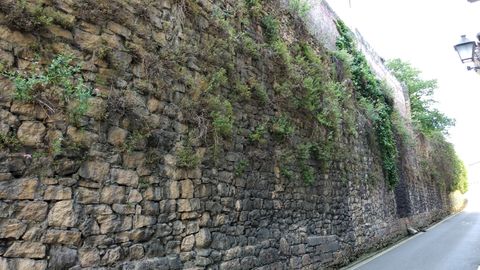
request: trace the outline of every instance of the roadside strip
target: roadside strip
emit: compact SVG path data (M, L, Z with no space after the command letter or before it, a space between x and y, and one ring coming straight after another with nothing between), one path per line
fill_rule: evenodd
M365 258L361 259L360 260L340 269L341 270L354 270L372 261L390 251L400 246L409 241L414 239L419 236L423 234L423 232L420 232L410 237L408 237L395 244L387 249L381 250L375 253L373 253ZM463 212L463 211L459 212L451 215L440 221L431 226L426 229L427 232L432 229L436 227L446 221L450 219ZM480 270L480 267L476 270Z

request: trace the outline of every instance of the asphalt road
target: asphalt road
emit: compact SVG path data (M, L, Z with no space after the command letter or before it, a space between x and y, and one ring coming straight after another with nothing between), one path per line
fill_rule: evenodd
M450 270L480 270L480 207L476 206L468 208L463 212L426 231L415 236L392 249L384 253L370 261L366 261L350 268L352 270Z

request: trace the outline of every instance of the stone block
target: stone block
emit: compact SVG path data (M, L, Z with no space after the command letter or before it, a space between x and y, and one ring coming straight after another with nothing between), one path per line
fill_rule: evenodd
M80 244L81 240L81 234L79 231L75 231L59 230L49 229L51 230L48 230L45 236L44 243L53 244L61 244L69 246L77 246Z
M128 230L132 229L132 225L133 221L132 217L128 216L107 215L97 216L97 220L100 226L100 233L102 234L106 234L116 232L128 231Z
M106 186L102 189L100 197L100 201L101 203L110 204L118 203L119 204L125 203L126 196L125 195L125 187L121 186L113 185L109 185L111 186Z
M171 181L167 183L167 197L170 199L176 199L180 197L180 192L179 185L178 181Z
M22 220L35 221L40 222L45 220L48 210L48 205L46 202L38 201L23 201L18 203L17 208L17 212L16 217L18 220Z
M140 203L143 199L142 195L138 190L134 189L131 189L127 198L127 203Z
M149 227L155 224L156 224L156 217L151 216L137 215L134 217L134 221L133 226L135 229L145 227Z
M46 132L46 128L41 122L31 121L24 121L20 126L17 132L17 136L21 143L26 146L38 146L42 144L44 136L45 136Z
M219 269L222 270L242 270L239 258L234 260L223 262L221 263Z
M185 237L184 237L181 244L181 251L191 251L195 245L195 236L193 235L189 235Z
M101 264L104 265L111 265L118 261L122 258L122 254L120 246L115 248L107 250L101 260Z
M131 245L133 246L129 247L128 251L130 259L134 260L138 260L144 257L145 253L143 245L139 244L135 244L137 245Z
M76 264L77 256L77 250L62 246L51 246L50 249L49 253L48 268L50 270L61 270L68 269Z
M177 208L178 212L188 212L192 211L192 207L190 203L190 200L186 199L181 199L177 200Z
M114 33L122 36L127 39L129 39L132 33L131 30L121 25L114 22L108 22L107 27L107 29Z
M70 187L54 186L48 186L44 194L44 200L52 200L56 201L61 200L68 200L72 199L72 191Z
M81 266L84 267L91 267L96 266L99 264L100 260L100 254L98 250L94 247L86 247L79 249L78 253L79 255L79 261Z
M97 120L101 120L105 118L107 107L107 102L103 99L99 97L93 97L88 100L88 105L89 103L88 109L85 115L93 118Z
M209 246L212 241L212 239L211 234L209 230L205 228L201 228L197 234L195 234L195 239L196 247L199 248L206 248Z
M68 40L73 41L73 36L71 32L64 29L56 25L50 25L48 28L48 29L53 36L56 37L62 38Z
M102 182L107 181L110 168L109 164L105 162L95 161L88 161L83 163L78 172L79 175L84 178L93 180L97 182Z
M4 123L9 126L13 126L17 125L19 120L18 119L14 114L6 110L1 110L0 108L0 122ZM13 105L12 106L13 108ZM11 110L12 112L12 109Z
M148 187L143 194L143 195L146 200L157 201L164 199L164 191L162 188L158 187Z
M47 261L45 260L23 259L25 258L19 259L9 259L0 257L0 269L3 270L46 270L47 268Z
M20 238L25 232L27 228L27 224L26 224L14 219L6 219L2 218L1 220L0 218L0 239L6 239L4 238L15 239L20 239Z
M73 126L69 126L67 129L67 135L69 139L73 142L81 145L87 147L89 147L94 143L98 141L98 135L94 133L87 131L83 130L79 130L79 129Z
M193 198L194 190L194 186L192 180L182 180L184 181L180 181L181 197L182 198Z
M125 170L115 168L111 170L111 177L113 181L121 185L124 185L133 187L137 187L138 185L139 177L137 173L135 171L131 170Z
M97 35L83 31L79 29L75 29L74 32L74 37L75 43L77 43L80 47L80 48L92 51L96 50L101 44L102 40L100 35Z
M22 102L20 101L13 101L10 110L11 112L18 115L27 116L33 118L35 117L36 113L36 109L35 104Z
M145 153L143 152L128 152L123 155L123 165L128 168L131 169L135 169L144 165L145 163Z
M242 270L246 270L253 269L257 266L258 266L261 261L256 257L254 256L246 256L248 257L241 258L240 264Z
M35 198L35 192L37 188L38 184L38 178L23 178L7 181L0 181L0 199L15 200L26 200Z
M77 216L74 211L73 202L72 200L66 200L64 201L60 201L54 204L50 211L48 215L48 225L54 227L74 227L77 221Z
M20 241L16 241L18 242L13 242L4 254L3 256L6 257L16 257L25 258L40 259L45 257L46 253L46 247L42 243L34 242Z
M11 180L12 178L12 174L10 173L0 173L0 181L4 181Z
M111 127L108 132L108 142L113 145L116 146L120 146L124 145L128 135L128 131L124 129L117 127Z
M77 203L84 204L90 204L99 203L100 199L100 193L99 191L95 189L91 189L80 187L79 187L76 192L76 199Z
M127 70L132 62L133 59L130 53L119 50L115 50L110 53L110 58L109 58L113 66L114 66L119 70Z
M311 236L307 237L307 244L310 246L315 246L320 245L324 243L325 243L325 237L321 236Z
M112 207L113 211L116 213L123 215L135 214L136 213L136 209L135 205L121 204L113 204Z

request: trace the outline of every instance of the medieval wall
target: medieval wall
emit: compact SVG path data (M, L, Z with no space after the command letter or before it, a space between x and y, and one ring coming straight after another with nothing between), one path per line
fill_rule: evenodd
M12 76L3 75L0 81L0 269L317 269L338 267L365 252L385 245L405 235L407 221L426 225L450 212L447 190L417 172L416 149L410 149L399 161L402 173L397 191L389 188L383 178L381 162L370 122L354 105L349 109L355 118L354 132L349 133L345 124L340 125L331 158L321 162L307 157L299 167L288 161L288 154L297 146L329 134L293 104L293 97L285 98L275 90L285 75L285 67L266 45L263 17L273 13L281 23L282 38L293 44L299 41L310 44L319 55L329 51L311 35L299 20L277 3L267 1L257 15L244 14L238 7L239 1L180 0L134 1L55 1L0 1L0 56L3 71L27 71L34 75L58 55L71 54L81 66L80 75L92 91L87 112L73 119L69 113L78 101L73 97L67 101L41 91L56 88L49 84L38 84L29 101L18 99L18 86ZM278 122L286 113L295 127L294 135L279 139ZM216 125L217 115L230 115L234 121L233 130L228 137ZM240 29L259 45L252 51L245 42L232 49L230 37L241 41ZM301 181L305 165L314 169L313 182ZM222 67L227 71L228 83L218 83L214 78ZM236 92L244 85L257 90L246 97ZM336 18L326 4L322 3L325 18ZM252 136L264 123L265 127L260 138ZM222 108L206 110L216 99ZM323 61L333 66L326 56ZM352 94L345 88L344 96ZM211 99L201 102L209 94Z

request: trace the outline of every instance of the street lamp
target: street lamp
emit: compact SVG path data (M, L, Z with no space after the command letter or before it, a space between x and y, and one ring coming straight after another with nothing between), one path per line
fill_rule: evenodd
M478 51L479 47L477 43L466 38L466 35L462 35L460 40L458 44L454 46L454 48L457 52L463 64L464 63L472 62L474 63L474 67L467 66L468 71L469 70L476 70L474 71L480 70L480 58L478 54ZM478 37L480 41L480 32L478 35L477 33L477 39Z

